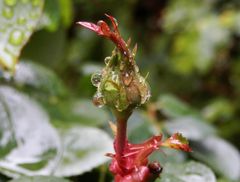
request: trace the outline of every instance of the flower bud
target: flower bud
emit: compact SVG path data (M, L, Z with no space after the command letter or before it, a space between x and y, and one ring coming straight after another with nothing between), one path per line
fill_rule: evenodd
M97 103L97 106L105 104L112 108L117 110L117 111L121 112L130 108L133 108L140 105L145 103L150 97L150 92L149 87L145 79L139 74L139 70L135 62L133 53L131 53L129 49L126 55L116 48L112 53L112 56L105 59L105 63L106 65L104 69L99 73L95 73L92 77L92 81L93 85L97 87L97 91L94 97L95 99L94 103Z

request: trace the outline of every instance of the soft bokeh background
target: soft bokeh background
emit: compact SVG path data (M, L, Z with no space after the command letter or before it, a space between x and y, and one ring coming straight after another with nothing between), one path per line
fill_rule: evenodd
M76 21L88 21L96 23L100 19L106 20L104 13L112 15L118 19L120 31L125 40L132 37L132 48L137 42L138 50L136 59L142 74L146 76L151 88L152 96L148 104L136 110L129 122L129 136L131 141L139 142L154 134L162 132L166 136L178 131L183 133L189 140L194 151L190 154L169 150L162 152L155 153L150 160L158 160L166 168L161 181L186 182L194 181L205 182L214 182L213 173L215 174L218 182L240 181L240 23L240 0L124 0L45 0L43 13L32 36L20 53L18 68L13 79L9 79L8 74L2 71L0 91L0 169L2 173L1 181L6 181L12 177L19 177L19 174L35 175L44 174L50 175L52 170L54 175L66 177L73 181L111 181L112 178L108 171L106 162L107 158L102 155L107 151L111 151L112 135L107 122L115 119L105 107L100 109L93 106L91 99L94 94L95 90L90 81L91 74L101 69L104 65L104 57L111 55L114 44L77 25Z

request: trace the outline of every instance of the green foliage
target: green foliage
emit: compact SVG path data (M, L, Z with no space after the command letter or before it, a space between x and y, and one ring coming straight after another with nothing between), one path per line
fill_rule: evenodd
M94 128L79 126L74 125L69 129L59 128L60 132L60 136L63 143L64 150L63 155L61 161L56 170L54 174L58 176L73 176L78 175L90 170L95 167L105 162L109 159L103 156L108 152L112 150L112 139L104 132L98 129Z
M33 177L23 177L13 180L9 181L12 182L69 182L69 180L67 180L60 178L49 176L50 177L46 176L37 176Z
M92 104L91 98L95 90L90 82L91 74L101 69L104 64L104 57L111 54L113 45L76 26L74 21L90 21L94 22L107 13L114 15L119 21L120 27L124 40L131 36L133 41L138 43L139 51L136 57L136 61L139 66L141 74L146 76L152 91L152 96L147 104L132 115L129 121L128 135L131 142L137 143L153 135L163 133L165 138L177 132L181 132L189 141L193 151L188 155L179 151L164 149L152 154L150 161L159 161L163 167L163 173L157 181L166 182L188 182L192 181L203 182L236 182L240 180L240 162L239 145L240 129L239 125L240 95L240 53L240 3L236 0L193 1L181 0L159 1L155 0L147 1L142 0L128 1L99 0L95 1L71 0L0 0L0 152L0 181L6 182L10 178L19 178L11 181L87 181L112 181L111 175L100 167L106 168L108 159L104 154L112 151L112 136L107 122L114 119L105 108L99 109ZM22 175L32 175L37 177L22 177ZM54 175L48 178L38 175ZM67 177L68 179L57 178L53 176ZM11 78L9 73L14 74Z
M212 171L206 166L200 163L199 163L191 161L190 162L182 164L170 163L166 164L164 173L163 173L161 179L156 181L159 182L169 182L167 181L174 182L190 182L194 181L199 182L216 182L216 179Z
M21 50L26 43L33 32L38 22L38 20L41 16L44 0L31 1L7 0L1 0L0 3L1 11L2 13L0 17L1 28L0 29L0 63L2 67L12 72L15 70L15 66L18 60Z
M51 172L58 162L60 155L60 140L55 129L51 126L47 115L37 103L26 96L11 88L6 86L0 86L1 120L1 149L0 170L7 175L14 176L18 174L32 175L35 174L50 174Z

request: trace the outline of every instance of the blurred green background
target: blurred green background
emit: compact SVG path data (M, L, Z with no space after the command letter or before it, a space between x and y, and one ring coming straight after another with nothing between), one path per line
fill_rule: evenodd
M102 69L104 65L104 58L111 55L114 45L109 41L97 36L92 32L76 25L76 21L87 21L95 23L101 19L106 20L104 13L112 15L118 20L120 32L125 40L132 37L132 48L136 42L138 47L136 59L142 75L146 75L153 95L148 103L135 111L129 122L129 137L132 142L140 142L155 134L162 133L166 136L179 131L189 139L193 152L189 154L171 150L164 150L153 154L150 159L160 161L165 169L162 176L158 181L183 182L233 182L238 182L240 178L240 28L240 0L204 0L200 1L190 0L91 0L24 0L0 0L1 15L0 20L0 63L4 66L8 54L14 60L19 60L15 74L11 79L8 71L1 70L0 95L0 170L2 174L0 180L2 182L25 175L52 175L66 178L71 181L112 181L112 177L108 170L108 163L104 153L112 150L112 135L107 122L114 119L110 112L104 107L100 109L93 106L91 99L95 92L90 80L93 73ZM15 181L31 181L23 178ZM16 63L9 62L10 68ZM13 32L13 41L9 32ZM21 30L22 34L13 31ZM22 35L24 41L19 41ZM42 181L46 179L35 179ZM61 180L53 177L57 181Z

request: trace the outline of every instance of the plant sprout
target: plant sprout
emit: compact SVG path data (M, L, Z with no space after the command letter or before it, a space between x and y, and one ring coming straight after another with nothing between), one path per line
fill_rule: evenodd
M160 149L160 147L167 147L182 150L188 152L192 151L187 141L180 133L176 133L166 140L162 142L162 135L153 136L149 139L139 144L133 144L128 141L127 136L127 122L133 111L137 107L147 102L150 97L150 88L145 78L140 74L139 69L136 63L135 58L137 50L137 43L132 50L130 47L131 40L129 39L126 43L123 38L122 38L118 29L118 24L115 18L106 14L112 24L112 28L104 21L101 20L96 24L88 22L78 22L76 23L93 31L99 35L112 41L116 46L111 56L105 58L105 63L106 65L101 72L98 72L92 75L92 83L97 89L92 102L99 107L105 105L110 108L116 118L116 125L111 122L110 125L115 136L114 145L115 154L108 153L107 156L111 157L112 159L109 169L114 176L115 182L150 182L158 178L162 170L162 167L159 162L149 162L148 157L155 151Z

